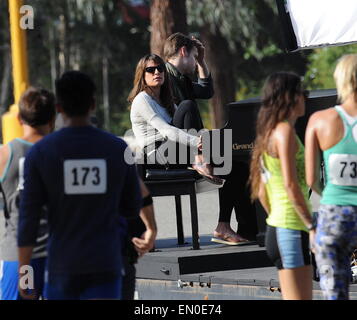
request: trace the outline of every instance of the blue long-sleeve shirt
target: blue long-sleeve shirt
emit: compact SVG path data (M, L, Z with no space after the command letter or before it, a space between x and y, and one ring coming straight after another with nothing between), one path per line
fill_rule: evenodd
M48 207L49 232L48 253L48 266L49 272L67 274L81 274L107 272L119 272L121 265L121 236L119 216L129 217L136 217L139 213L142 200L135 165L127 163L124 156L127 146L125 142L110 134L92 127L63 128L48 136L32 147L26 158L24 175L25 181L23 194L21 196L18 241L18 247L34 246L36 239L40 209L45 203Z

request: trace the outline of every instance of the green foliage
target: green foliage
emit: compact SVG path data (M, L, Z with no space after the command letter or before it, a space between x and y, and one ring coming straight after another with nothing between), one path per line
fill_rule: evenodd
M94 80L97 86L97 115L100 126L104 125L104 107L103 57L106 56L108 60L108 85L110 113L110 125L109 130L116 135L122 135L131 125L128 116L128 104L126 100L132 85L136 64L141 57L149 52L150 37L149 26L150 20L139 17L133 10L129 12L132 21L125 21L119 2L125 5L125 1L111 0L65 0L57 1L35 0L27 0L27 4L33 6L35 11L35 29L27 31L30 78L31 84L53 89L54 78L53 71L58 78L63 71L74 69L79 69L89 74Z
M104 54L108 59L108 72L110 116L110 131L118 135L123 135L125 131L131 127L127 98L131 88L136 64L141 57L150 51L150 21L141 17L134 11L127 8L131 21L126 20L121 5L127 4L130 0L63 0L59 1L27 0L26 4L33 6L35 10L35 30L27 30L31 84L53 89L54 76L58 77L62 71L70 69L81 69L93 77L97 85L98 118L102 124L104 119L103 60ZM356 45L309 50L287 54L283 51L282 34L274 0L186 0L190 32L199 34L203 29L208 29L214 34L219 33L227 40L229 53L233 58L232 67L229 71L234 73L237 86L236 100L259 95L265 78L271 73L280 70L289 70L305 76L305 82L310 89L330 88L335 87L332 76L337 59L343 54L356 52ZM9 42L9 34L7 0L0 0L0 81L4 71L4 50L8 50ZM200 108L206 128L211 126L211 118L207 102L199 101ZM13 96L9 94L5 104L9 106Z
M230 52L233 57L231 72L235 74L237 89L236 99L239 100L260 95L261 88L265 79L270 73L283 70L294 71L303 76L306 71L307 58L310 52L291 53L287 54L284 50L283 37L275 0L187 0L188 16L188 21L191 28L198 31L207 28L213 33L219 33L227 39Z
M357 51L357 46L356 44L350 45L335 47L327 47L314 50L312 54L309 57L309 65L308 70L305 77L305 81L306 86L310 89L328 89L336 87L334 82L333 75L338 59L345 54L355 54Z
M187 0L188 16L188 25L209 28L212 33L220 32L227 40L230 48L233 52L242 47L245 47L245 58L248 59L252 56L261 60L263 56L276 54L282 51L277 45L277 42L271 41L273 39L270 26L273 19L270 19L276 15L276 10L275 1L271 0L203 0L199 1L191 0Z
M210 111L209 107L208 100L197 100L198 105L200 112L201 117L203 122L204 128L208 129L212 129L212 124Z

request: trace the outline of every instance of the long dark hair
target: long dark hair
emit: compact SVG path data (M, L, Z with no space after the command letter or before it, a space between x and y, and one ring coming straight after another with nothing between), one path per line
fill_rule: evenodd
M252 200L257 199L261 180L261 165L260 160L262 155L267 149L268 142L271 134L277 125L279 123L288 119L298 102L299 95L302 93L302 86L300 77L296 74L291 72L277 72L268 77L263 88L262 104L258 114L256 126L256 136L253 153L251 158L250 173L251 196Z
M158 64L165 64L162 58L155 54L149 54L140 59L137 65L135 75L133 87L129 95L128 100L129 103L132 103L134 99L140 92L144 91L150 94L150 89L147 85L145 81L145 69L149 61L152 61ZM169 77L165 67L164 72L164 77L165 81L161 87L160 94L160 99L162 103L162 107L166 108L169 114L173 117L175 110L172 94Z

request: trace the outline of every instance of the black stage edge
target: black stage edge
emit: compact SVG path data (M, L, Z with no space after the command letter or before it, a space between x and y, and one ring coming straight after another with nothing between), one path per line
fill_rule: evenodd
M210 242L211 237L207 235L201 237L201 250L192 250L192 244L188 243L184 246L177 247L175 239L169 239L157 240L157 250L147 254L138 261L137 268L137 286L136 299L141 300L282 300L279 284L277 270L271 263L268 258L264 247L260 247L257 243L246 244L238 246L229 246ZM318 282L313 281L313 294L314 300L322 300L323 296ZM350 300L357 300L357 284L350 284Z
M236 246L228 246L219 244L201 243L201 250L191 250L190 246L166 248L158 248L155 252L149 253L139 260L137 267L137 278L168 280L178 280L182 275L200 273L235 270L239 270L255 268L260 268L272 266L266 254L265 248L260 247L255 243L249 243Z

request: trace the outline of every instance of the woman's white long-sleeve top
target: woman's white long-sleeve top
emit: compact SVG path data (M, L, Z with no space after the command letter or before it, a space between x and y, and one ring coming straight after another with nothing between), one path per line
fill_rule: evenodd
M143 91L134 98L131 108L130 117L132 125L132 128L138 143L141 148L151 145L157 141L171 140L182 144L197 147L199 141L199 137L188 133L171 125L172 119L167 110L156 102L150 95Z

